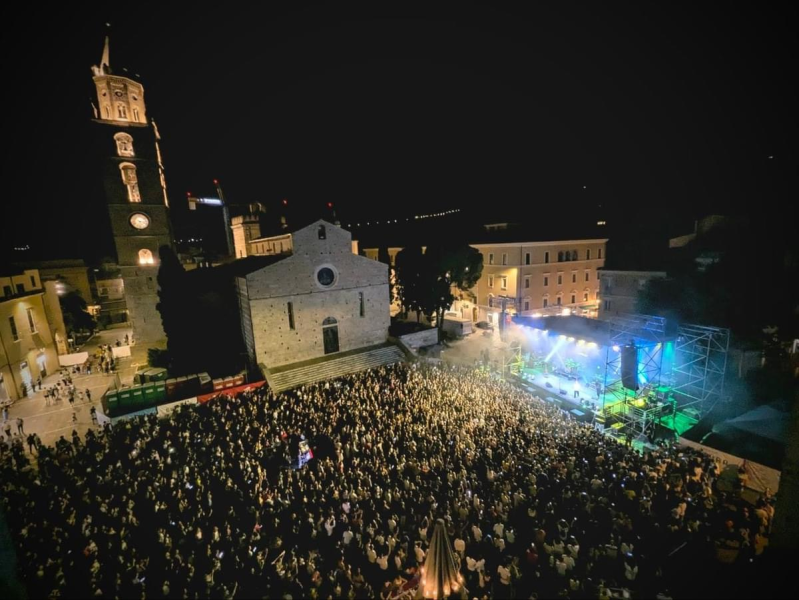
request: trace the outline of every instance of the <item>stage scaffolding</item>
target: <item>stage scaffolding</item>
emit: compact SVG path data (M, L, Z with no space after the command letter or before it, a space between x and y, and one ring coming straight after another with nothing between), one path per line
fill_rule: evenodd
M724 398L724 382L730 339L729 329L692 325L680 326L675 346L675 354L673 370L673 391L678 402L678 409L693 413L697 419L705 416L719 400Z
M606 348L606 360L601 412L597 420L608 434L622 435L629 440L639 438L660 419L664 409L664 404L650 401L657 396L661 381L663 346L668 340L665 318L646 315L631 315L623 317L614 317L609 322L609 343ZM639 386L637 390L625 388L622 381L621 348L634 343L637 349L636 375Z

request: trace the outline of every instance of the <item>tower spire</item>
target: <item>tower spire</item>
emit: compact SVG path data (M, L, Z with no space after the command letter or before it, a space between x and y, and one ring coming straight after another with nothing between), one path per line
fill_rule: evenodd
M102 72L110 72L109 46L109 36L105 37L104 47L100 64L100 68Z

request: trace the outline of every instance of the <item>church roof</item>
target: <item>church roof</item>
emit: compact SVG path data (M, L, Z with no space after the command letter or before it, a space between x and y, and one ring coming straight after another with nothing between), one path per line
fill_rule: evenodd
M221 267L227 270L232 277L245 277L250 274L278 262L291 256L290 252L285 254L262 256L253 256L240 259L231 262Z

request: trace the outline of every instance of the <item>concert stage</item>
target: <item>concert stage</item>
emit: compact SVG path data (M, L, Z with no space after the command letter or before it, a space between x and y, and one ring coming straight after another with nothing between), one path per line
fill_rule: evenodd
M641 315L633 315L608 321L571 317L514 317L503 333L511 341L508 352L502 363L502 372L524 385L534 386L536 394L622 441L635 441L644 445L658 439L678 436L691 427L723 397L723 380L729 336L728 330L689 325L671 327L663 318Z

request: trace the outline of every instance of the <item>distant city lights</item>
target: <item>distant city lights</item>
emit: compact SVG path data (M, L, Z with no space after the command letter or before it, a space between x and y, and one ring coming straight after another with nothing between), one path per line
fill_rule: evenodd
M416 220L447 216L453 214L461 212L461 209L453 209L436 213L420 215L416 215L412 218ZM385 224L398 223L398 219L389 219L384 222ZM375 221L374 225L380 225L382 221ZM349 223L346 227L353 227L353 223ZM367 222L366 225L371 226L373 222ZM411 217L408 217L404 220L411 221ZM356 223L355 226L360 227L361 223Z

